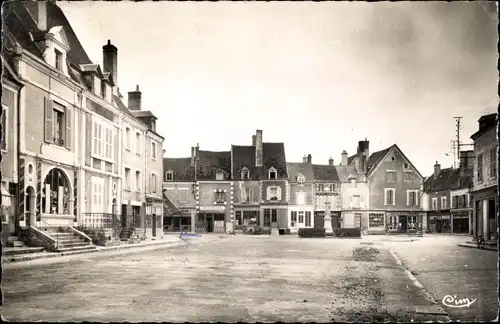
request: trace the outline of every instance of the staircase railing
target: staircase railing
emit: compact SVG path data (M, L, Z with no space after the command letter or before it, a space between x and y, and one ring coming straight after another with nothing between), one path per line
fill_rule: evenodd
M44 220L41 217L41 215L39 215L36 220L37 228L39 231L43 233L42 228L42 222L44 225L48 225L45 227L55 227ZM55 239L54 237L50 237L55 240L55 244L54 248L57 249L59 248L59 235L55 235ZM58 230L56 234L59 232ZM50 236L49 234L48 236Z

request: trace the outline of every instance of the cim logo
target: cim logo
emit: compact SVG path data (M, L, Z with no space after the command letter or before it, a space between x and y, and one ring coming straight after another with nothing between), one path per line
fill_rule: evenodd
M470 298L457 299L457 296L446 295L442 300L442 304L448 307L457 308L462 308L466 307L469 308L476 300L476 298L468 299Z

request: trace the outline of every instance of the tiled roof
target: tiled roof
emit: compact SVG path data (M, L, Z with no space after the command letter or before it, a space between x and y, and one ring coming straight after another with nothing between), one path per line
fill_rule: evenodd
M472 170L466 170L466 171L459 169L447 168L441 170L437 178L435 180L433 175L427 177L424 182L424 190L427 192L439 191L451 189L455 190L467 188L472 186Z
M349 178L350 176L354 176L357 178L357 182L364 182L366 181L366 177L364 173L358 173L356 170L355 166L349 166L337 165L339 166L335 166L337 171L337 172L340 182L345 183L346 183L350 182Z
M175 214L177 214L181 212L179 208L164 194L163 193L164 201L163 207L164 211L164 215L167 216L171 216Z
M372 171L378 164L383 158L392 146L383 150L372 153L368 159L366 163L368 173L369 175Z
M41 33L33 17L37 17L38 2L32 1L21 2L17 1L12 1L3 4L2 8L4 21L4 28L10 32L23 48L39 58L43 59L42 49L36 43L31 40L30 33L33 35L40 35ZM67 54L67 61L77 65L92 63L82 46L62 10L55 4L51 2L47 2L47 31L54 27L59 26L63 27L71 50Z
M348 163L346 164L350 165L355 158L355 157L359 156L356 154L348 157Z
M478 121L480 125L480 129L469 137L473 140L475 140L482 135L488 131L496 126L498 122L496 113L492 113L494 114L490 114L482 116Z
M191 158L163 158L163 171L166 172L170 170L174 173L173 177L173 181L186 182L186 181L190 182L195 181L194 172L194 167L191 166Z
M113 97L114 101L119 109L120 110L129 116L133 118L135 118L134 116L119 97L115 95L113 95Z
M137 110L131 110L131 112L134 116L139 117L156 117L151 111Z
M313 165L310 163L295 163L289 162L291 163L287 163L288 172L289 176L289 181L293 182L297 182L297 177L299 173L301 174L305 177L305 181L308 182L312 182L314 179L314 174Z
M332 181L339 182L340 180L338 176L336 167L335 166L327 165L312 165L313 169L314 176L314 180L319 181Z
M250 172L250 178L254 180L267 179L267 172L272 166L276 169L278 174L278 178L286 178L288 177L286 160L284 147L284 143L273 143L263 142L263 167L255 167L255 147L251 146L241 146L233 145L232 148L233 170L233 176L236 180L240 178L240 173L243 167L247 167Z
M219 170L223 170L225 173L225 180L230 178L231 170L231 152L229 151L216 152L212 151L205 151L199 150L199 158L197 162L197 180L216 180L216 172Z

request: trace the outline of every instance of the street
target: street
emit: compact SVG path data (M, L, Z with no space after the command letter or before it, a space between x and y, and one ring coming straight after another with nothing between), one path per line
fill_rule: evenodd
M62 263L34 263L27 266L5 264L3 282L4 304L1 314L9 321L168 321L172 322L233 321L262 322L287 321L315 321L319 322L340 321L402 321L447 320L438 314L438 309L410 279L398 265L388 249L395 251L415 271L427 290L435 285L438 304L443 294L456 294L462 297L474 297L478 300L468 309L448 309L453 319L493 319L496 309L496 255L452 246L456 238L448 237L438 238L430 237L426 245L425 238L415 242L386 242L368 237L361 240L337 239L302 239L295 236L277 237L263 236L220 237L208 244L198 244L181 248L146 250L141 253L118 255L105 252L79 256ZM430 314L416 314L417 307L428 309ZM428 249L430 240L438 242L438 248ZM443 248L450 252L450 257L442 256ZM466 290L464 277L471 288ZM454 280L442 280L452 276ZM435 272L438 268L446 271Z

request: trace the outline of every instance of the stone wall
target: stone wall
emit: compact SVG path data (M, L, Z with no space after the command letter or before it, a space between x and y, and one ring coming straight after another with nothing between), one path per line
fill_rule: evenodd
M93 244L103 246L107 246L119 244L120 240L117 232L112 229L91 229L82 231L92 239Z
M25 230L21 230L19 236L19 238L25 242L27 246L32 247L45 247L46 250L50 252L55 251L55 248L54 243L51 239L40 234L31 229L27 229Z

